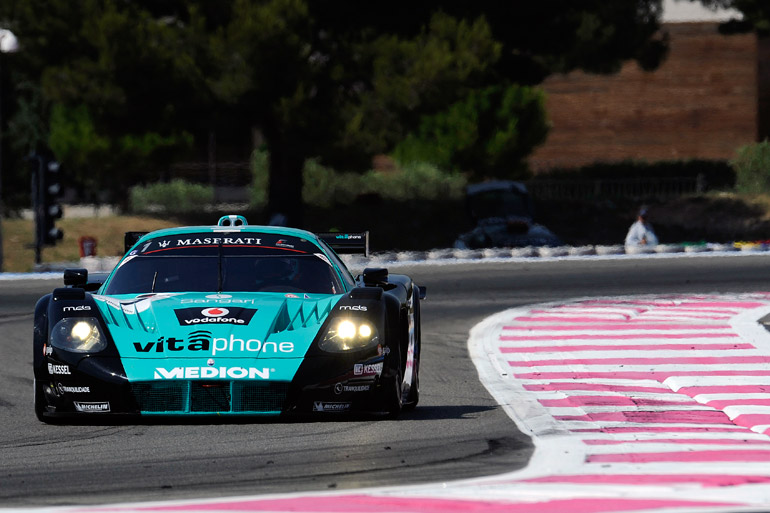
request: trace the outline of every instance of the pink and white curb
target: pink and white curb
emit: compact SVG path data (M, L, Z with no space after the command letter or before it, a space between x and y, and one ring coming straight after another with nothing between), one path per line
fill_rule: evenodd
M343 492L272 495L201 501L126 504L100 507L52 508L37 511L75 512L161 511L436 512L482 511L486 512L589 513L646 511L667 512L758 511L770 509L770 334L756 321L770 312L770 294L742 294L594 299L508 310L489 318L472 329L468 347L483 383L521 430L531 436L536 448L531 462L524 470L485 478L407 487L391 487Z

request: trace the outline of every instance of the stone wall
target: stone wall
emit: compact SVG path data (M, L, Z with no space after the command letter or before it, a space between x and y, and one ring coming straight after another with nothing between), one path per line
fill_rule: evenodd
M663 25L670 37L670 52L666 61L655 72L645 72L634 62L626 63L617 75L592 75L580 72L549 77L542 85L547 94L547 107L552 128L546 143L531 156L530 165L535 172L556 168L570 168L598 162L613 162L631 159L652 162L662 160L695 159L732 159L738 147L758 140L759 119L758 111L758 51L770 51L770 45L758 46L755 34L720 35L717 23L680 23Z

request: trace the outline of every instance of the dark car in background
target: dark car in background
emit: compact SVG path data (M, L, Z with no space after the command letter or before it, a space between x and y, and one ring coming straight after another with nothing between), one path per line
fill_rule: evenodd
M466 189L466 197L468 212L476 228L459 236L455 242L455 248L472 249L498 247L555 246L563 245L562 240L547 228L534 222L533 206L531 197L524 183L513 181L492 181L470 185Z

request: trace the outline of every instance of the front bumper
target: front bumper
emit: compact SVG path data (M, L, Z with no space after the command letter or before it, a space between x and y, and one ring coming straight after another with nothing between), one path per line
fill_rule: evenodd
M340 413L361 411L368 412L384 411L384 380L389 374L386 356L379 355L362 359L321 356L298 359L291 380L276 369L280 362L261 361L256 369L232 362L229 366L214 367L188 360L173 362L166 360L135 380L128 379L125 368L132 368L133 363L114 358L87 357L73 366L49 357L45 358L42 369L36 369L35 390L36 409L42 418L119 416L130 415L153 417L162 416L274 416L296 413Z

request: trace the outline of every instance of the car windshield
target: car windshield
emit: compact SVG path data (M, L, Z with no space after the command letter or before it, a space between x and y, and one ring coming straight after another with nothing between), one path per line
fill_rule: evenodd
M321 253L318 247L300 239L282 238L274 242L256 238L214 238L204 237L154 239L141 245L126 258L111 277L103 293L110 295L173 292L272 292L326 294L337 294L344 291L344 287L327 257Z

